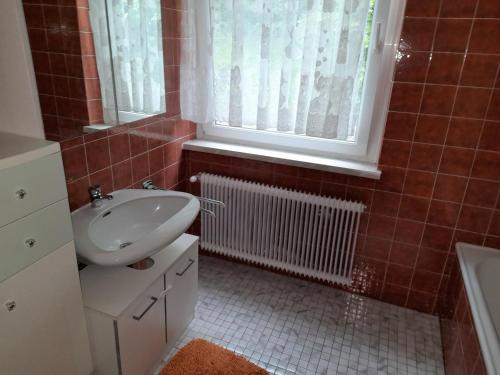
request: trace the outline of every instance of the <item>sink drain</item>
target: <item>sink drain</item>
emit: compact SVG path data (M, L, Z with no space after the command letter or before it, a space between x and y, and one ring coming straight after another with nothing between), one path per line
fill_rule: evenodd
M132 244L132 242L124 242L120 244L119 247L121 249L126 247Z
M145 270L150 268L154 265L154 261L153 259L148 257L133 264L126 266L137 270Z

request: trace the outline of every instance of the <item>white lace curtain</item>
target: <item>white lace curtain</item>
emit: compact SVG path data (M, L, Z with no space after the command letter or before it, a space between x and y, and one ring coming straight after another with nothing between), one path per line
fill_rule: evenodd
M183 24L184 39L181 63L181 114L186 119L202 123L214 121L231 126L274 131L325 138L347 140L353 138L360 114L361 96L366 62L368 18L373 0L212 0L204 1L186 0L185 18Z
M112 59L115 76L116 96L119 111L123 111L144 114L153 114L165 111L165 91L160 0L151 0L145 1L135 0L90 0L90 15L103 103L105 119L105 123L114 123L114 114L115 104L113 88L113 80L106 14L106 2L108 7Z

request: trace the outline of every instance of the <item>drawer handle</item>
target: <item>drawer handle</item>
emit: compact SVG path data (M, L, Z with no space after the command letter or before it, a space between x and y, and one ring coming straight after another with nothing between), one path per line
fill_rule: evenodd
M11 312L12 311L16 308L16 302L12 300L5 302L5 306L7 310L7 311Z
M176 272L177 277L178 276L182 276L195 262L193 259L189 259L189 263L185 269L181 272Z
M24 189L20 189L16 191L16 195L17 195L19 199L24 199L27 194L27 193Z
M158 298L154 297L150 297L152 301L148 307L138 316L135 316L134 314L133 319L135 320L140 321L144 316L155 304L158 300Z
M25 243L26 247L31 248L33 248L35 246L36 242L36 240L32 238L30 238L25 241Z

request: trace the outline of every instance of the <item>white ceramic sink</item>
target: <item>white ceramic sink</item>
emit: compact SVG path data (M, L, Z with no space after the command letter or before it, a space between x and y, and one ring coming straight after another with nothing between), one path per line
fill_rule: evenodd
M138 190L131 189L112 192L113 199L103 201L102 205L96 208L87 205L73 212L72 219L76 250L79 260L87 264L95 264L103 266L117 266L128 265L151 256L171 243L188 229L198 214L200 207L199 200L190 194L174 191L152 190Z

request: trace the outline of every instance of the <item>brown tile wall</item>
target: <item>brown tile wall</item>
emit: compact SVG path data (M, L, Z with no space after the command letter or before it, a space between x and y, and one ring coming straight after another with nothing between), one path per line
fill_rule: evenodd
M175 189L182 189L186 170L182 158L181 143L195 136L195 125L180 119L179 98L179 46L180 41L178 28L181 9L178 1L162 1L162 8L164 63L166 86L166 113L91 134L69 138L61 141L62 152L71 209L73 210L89 202L87 188L94 184L101 184L105 192L125 188L140 188L143 181L151 178L155 184L161 187Z
M102 123L103 119L101 98L93 43L89 17L88 0L23 0L23 4L35 71L46 137L53 140L62 140L82 133L82 126L94 123Z
M180 120L179 116L158 115L147 119L114 128L108 131L103 131L67 140L61 142L63 160L71 211L89 202L88 186L96 184L100 184L105 192L126 188L142 188L142 182L150 178L156 186L170 189L183 190L185 177L185 168L181 156L181 146L183 142L194 137L195 133L195 125L189 122Z
M100 182L105 191L137 186L148 177L162 187L197 190L195 185L185 186L185 178L202 170L326 195L361 201L368 207L361 224L352 291L406 307L452 317L450 329L445 328L445 352L448 359L448 373L454 374L464 368L481 371L482 367L471 327L470 310L463 308L465 297L460 279L456 277L456 258L453 245L458 240L500 248L500 81L498 71L500 59L500 3L496 0L408 0L383 148L380 163L382 178L378 181L243 159L193 152L182 154L181 146L184 141L195 137L195 126L179 118L179 40L178 36L179 0L164 0L163 4L165 72L167 83L167 113L104 132L78 137L62 142L63 156L72 210L88 202L87 186ZM52 75L53 60L67 71L69 59L82 57L76 53L48 53L48 33L43 20L29 15L56 4L56 0L42 4L34 0L26 3L28 18L34 18L30 33L31 44L38 46L34 52L38 75ZM58 117L57 104L50 99L53 95L42 93L41 98L52 111L44 114L46 118ZM460 355L463 366L452 365Z
M353 285L350 290L402 306L437 314L453 308L444 297L450 278L450 271L455 260L454 244L458 240L500 248L500 81L498 71L500 60L500 2L496 0L408 0L395 74L395 80L380 161L382 179L378 181L242 159L192 152L188 154L188 174L206 171L327 195L362 201L369 207L361 224Z

